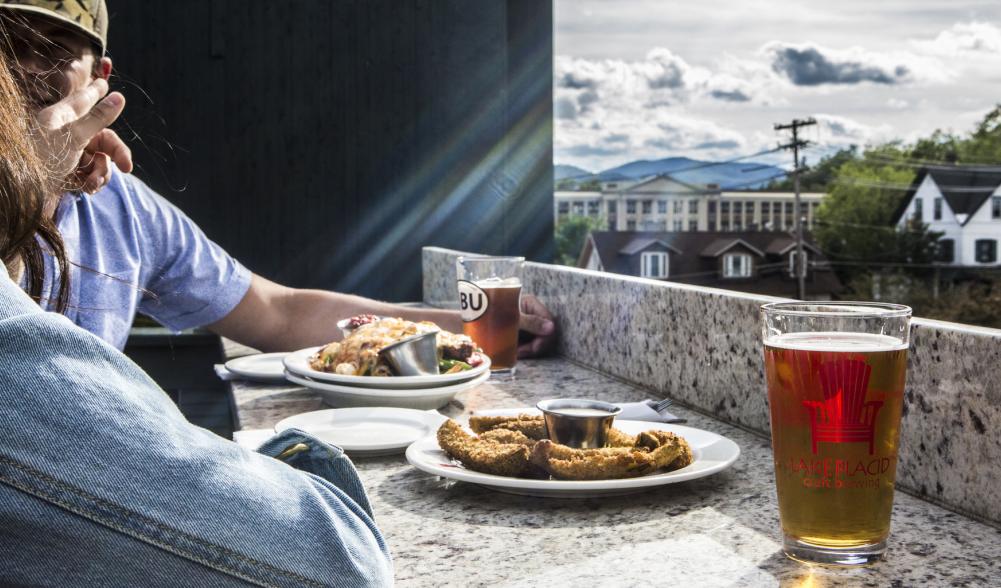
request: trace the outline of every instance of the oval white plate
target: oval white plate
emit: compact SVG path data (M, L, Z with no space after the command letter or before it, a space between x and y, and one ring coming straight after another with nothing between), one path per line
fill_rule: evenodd
M310 367L308 360L321 347L312 347L288 354L284 361L284 366L287 371L299 376L345 386L386 389L429 388L448 385L473 379L488 371L490 367L490 359L484 355L485 360L481 365L467 371L451 374L444 374L433 376L405 376L383 377L343 375L315 370Z
M314 390L329 404L336 407L369 407L384 406L428 410L439 408L446 405L458 393L478 386L490 377L490 373L486 372L470 380L455 383L451 385L428 388L380 389L351 386L342 386L325 382L320 382L291 373L286 371L286 380Z
M447 418L437 412L399 408L379 407L328 409L299 414L285 419L276 424L274 428L276 433L292 428L299 429L323 441L342 448L346 452L357 457L369 457L402 453L413 442L434 432Z
M283 352L279 353L268 353L245 356L230 360L225 363L226 369L244 378L269 382L279 382L284 381L284 359L289 353Z
M641 491L653 487L700 478L716 473L730 466L739 457L740 449L733 441L711 432L680 425L623 420L614 422L614 426L627 433L634 434L653 429L672 432L685 438L692 448L695 460L689 466L670 472L652 474L636 478L588 481L542 480L499 476L472 471L451 460L439 446L435 435L430 435L416 442L406 450L407 461L419 470L442 477L476 484L507 493L546 497L573 497L580 498L628 494Z

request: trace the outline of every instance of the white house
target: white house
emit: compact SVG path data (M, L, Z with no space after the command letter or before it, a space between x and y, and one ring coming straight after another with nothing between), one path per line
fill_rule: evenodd
M940 261L943 265L973 267L995 266L1000 265L998 243L1001 239L1001 166L929 166L921 169L905 199L906 204L898 214L897 225L902 228L914 220L927 224L931 231L943 233L940 242Z
M601 191L556 191L554 195L554 216L557 222L572 216L587 216L604 219L608 231L656 231L689 232L762 230L767 231L787 231L793 229L795 216L794 207L795 195L790 192L724 191L716 185L696 186L677 180L666 174L662 174L637 181L618 181L601 183ZM801 216L807 229L812 229L816 211L825 193L802 193L801 198Z

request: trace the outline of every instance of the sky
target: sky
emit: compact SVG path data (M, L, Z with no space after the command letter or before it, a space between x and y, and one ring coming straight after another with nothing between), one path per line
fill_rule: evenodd
M896 139L909 141L938 129L967 133L1001 98L1001 0L555 0L554 142L556 162L598 171L630 161L678 156L717 161L770 149L789 137L773 130L773 124L813 116L819 124L803 131L805 138L816 143L804 153L808 161L841 147L879 143ZM753 160L791 165L791 155L779 152Z

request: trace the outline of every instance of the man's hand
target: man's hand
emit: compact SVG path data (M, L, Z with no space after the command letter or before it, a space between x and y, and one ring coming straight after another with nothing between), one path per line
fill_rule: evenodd
M523 334L528 334L531 338L526 342L520 345L518 349L518 358L543 356L550 353L556 344L557 336L556 327L553 317L546 307L534 295L526 294L521 297L521 317L519 327Z
M115 121L124 109L126 99L119 92L108 93L108 82L102 78L96 78L91 83L56 103L37 112L33 136L39 155L53 176L61 182L60 191L79 190L94 194L111 179L111 161L126 173L132 170L131 152L118 135L107 127Z

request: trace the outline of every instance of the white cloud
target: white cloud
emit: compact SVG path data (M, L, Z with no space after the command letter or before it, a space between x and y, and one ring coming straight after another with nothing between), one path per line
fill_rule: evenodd
M863 146L876 143L888 141L893 139L893 129L889 124L873 125L867 125L847 117L830 114L817 114L815 117L818 123L818 142L825 145L842 147L852 145Z
M989 23L981 22L972 22L968 23L958 23L938 34L932 41L916 41L911 44L919 51L933 55L952 57L969 56L970 53L980 53L998 59L1001 55L1001 29Z

